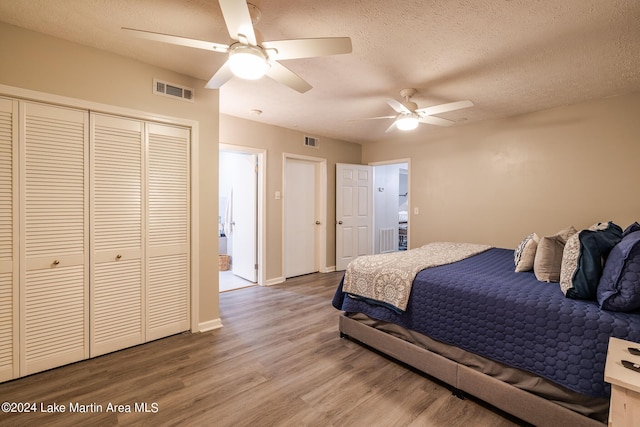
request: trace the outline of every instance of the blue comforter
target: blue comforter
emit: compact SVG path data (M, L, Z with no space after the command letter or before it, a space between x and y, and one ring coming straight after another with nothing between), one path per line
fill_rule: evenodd
M483 253L455 263L423 270L415 278L407 309L404 313L399 313L382 306L351 298L344 294L340 284L333 300L333 307L346 312L360 312L376 319L394 323L507 365L531 372L579 393L595 397L608 397L611 388L604 381L604 369L609 337L615 337L640 343L640 313L624 313L601 310L596 302L570 299L564 296L558 284L537 281L533 272L514 273L513 250L494 248Z

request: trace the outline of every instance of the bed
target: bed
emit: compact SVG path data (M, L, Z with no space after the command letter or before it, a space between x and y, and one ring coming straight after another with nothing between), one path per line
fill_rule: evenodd
M604 369L609 338L614 337L640 343L640 310L622 312L602 309L598 300L569 299L558 284L541 282L532 271L514 272L514 251L500 248L488 248L463 259L424 269L415 274L404 310L384 301L344 291L344 276L332 300L333 306L342 312L339 321L340 336L348 337L386 354L452 386L456 394L468 393L533 425L559 425L602 426L608 415L610 387L604 380ZM640 232L637 237L640 256Z

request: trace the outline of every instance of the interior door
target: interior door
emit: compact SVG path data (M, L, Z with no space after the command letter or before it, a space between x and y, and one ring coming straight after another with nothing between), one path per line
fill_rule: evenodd
M18 366L18 308L19 304L18 297L19 293L18 284L18 249L19 245L18 234L18 192L17 143L18 121L18 101L0 98L0 314L0 382L14 378L19 375Z
M316 203L316 166L314 162L291 158L287 158L285 165L285 192L284 196L285 214L284 230L285 242L285 277L287 278L312 273L318 271L316 263L316 230L317 226Z
M144 200L143 187L144 135L142 122L137 120L91 113L91 136L90 155L92 168L91 201L90 209L92 229L90 260L90 353L92 357L145 342L144 316L143 209Z
M231 200L232 206L232 270L233 274L251 282L257 282L257 164L257 154L238 154L235 158Z
M25 219L21 232L23 247L20 258L21 293L20 374L25 375L84 359L89 357L89 276L88 272L89 254L88 176L89 114L85 111L26 102L21 105L21 139L23 143L21 161L21 217Z
M337 163L336 168L336 270L345 270L349 262L359 256L372 254L373 206L373 166L346 164Z

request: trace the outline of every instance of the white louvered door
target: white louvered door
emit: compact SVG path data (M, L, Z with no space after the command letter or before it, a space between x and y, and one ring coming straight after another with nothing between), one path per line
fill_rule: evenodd
M88 221L88 112L66 108L23 102L20 104L21 178L21 240L23 247L20 258L20 313L20 374L25 375L89 357L88 254L89 242Z
M91 357L145 342L144 319L144 298L143 239L144 233L143 190L143 175L144 123L140 121L91 113L91 228L92 232L90 285L91 305Z
M18 333L19 329L18 316L18 245L17 172L17 123L18 101L0 98L0 382L19 376L18 351Z
M189 193L189 161L190 133L188 129L155 124L149 124L147 128L147 154L148 228L147 255L148 259L147 276L147 305L146 340L151 340L187 330L190 326L189 312L190 314L189 239Z

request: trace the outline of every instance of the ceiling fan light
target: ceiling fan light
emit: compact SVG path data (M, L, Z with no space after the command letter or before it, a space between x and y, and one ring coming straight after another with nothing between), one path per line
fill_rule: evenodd
M405 114L398 117L395 122L396 126L399 130L406 131L413 130L417 128L419 124L419 118L414 114Z
M256 47L245 45L240 45L231 50L228 61L231 70L234 75L240 78L251 80L256 80L264 76L270 66L264 54Z

